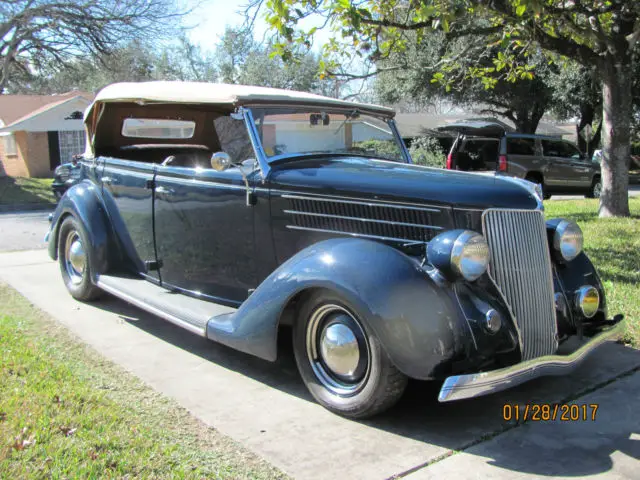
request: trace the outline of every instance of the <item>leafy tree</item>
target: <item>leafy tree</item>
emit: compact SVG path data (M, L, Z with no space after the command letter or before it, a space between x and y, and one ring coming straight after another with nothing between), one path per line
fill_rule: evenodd
M578 118L576 125L576 133L578 141L578 145L582 151L591 154L597 149L601 141L602 123L602 86L600 80L592 69L570 61L560 61L547 77L552 97L550 109L553 114L562 119ZM589 139L584 131L588 125L592 132Z
M267 20L284 41L279 44L279 52L286 57L290 50L289 46L310 44L317 27L297 29L300 21L314 15L322 17L337 33L324 49L327 55L350 51L373 62L389 56L390 52L406 50L408 43L407 32L423 33L430 30L440 30L450 39L480 35L487 40L487 48L499 47L491 68L505 70L508 77L527 78L529 70L520 60L538 51L567 58L592 69L602 81L603 127L602 195L600 201L600 216L628 216L628 163L631 133L633 68L632 52L640 37L640 2L633 0L423 0L413 2L402 0L366 0L357 2L350 0L268 0ZM480 77L490 73L485 66L473 73ZM449 58L449 63L457 63L455 54ZM255 7L262 5L262 1L256 0ZM478 27L478 18L485 22Z
M491 60L499 53L486 48L486 43L474 38L464 38L448 41L444 33L436 31L426 33L408 44L405 50L390 53L387 57L378 61L375 68L381 71L376 77L375 87L381 102L396 103L405 98L420 102L442 98L447 99L454 104L464 106L481 106L483 114L503 116L511 120L520 132L535 133L540 120L550 105L553 93L547 81L551 69L545 57L538 55L527 64L531 67L526 78L508 78L504 71L496 69ZM458 56L458 62L444 65L451 56L462 51L467 53ZM482 75L474 74L482 68ZM446 74L442 72L442 68L446 68Z
M269 42L263 45L255 40L250 29L234 27L227 27L216 48L215 56L215 63L222 82L227 83L235 83L305 91L327 91L329 80L321 81L319 77L319 58L311 52L300 52L288 62L284 62L281 58L273 54L275 50L273 44Z
M253 32L249 29L227 26L224 33L216 46L215 57L215 62L222 82L231 84L240 83L240 77L250 55L260 49L259 45L255 40L253 36Z
M111 0L4 0L0 5L0 94L12 84L12 78L19 71L24 79L55 64L61 66L75 60L92 56L101 57L137 38L153 39L166 35L173 29L169 26L184 13L177 10L171 0L128 0L115 2Z

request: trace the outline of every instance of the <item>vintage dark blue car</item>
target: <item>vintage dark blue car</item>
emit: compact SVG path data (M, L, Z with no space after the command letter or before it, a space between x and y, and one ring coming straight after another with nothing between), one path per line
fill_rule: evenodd
M49 255L59 261L62 277L73 298L90 301L105 291L199 335L273 362L277 357L278 336L291 332L297 366L310 392L323 406L346 417L363 418L383 411L400 399L409 378L441 381L440 402L473 397L503 390L535 377L569 372L595 347L619 334L623 315L608 316L603 286L592 264L582 250L583 234L575 222L559 219L545 221L540 195L534 184L522 180L413 166L394 123L393 110L302 93L254 87L195 83L155 82L111 85L100 92L84 116L89 146L82 160L82 179L61 198L48 233Z

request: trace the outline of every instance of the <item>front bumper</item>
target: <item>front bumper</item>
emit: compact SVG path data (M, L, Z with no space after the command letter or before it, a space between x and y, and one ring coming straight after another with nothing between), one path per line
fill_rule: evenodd
M606 327L574 352L568 355L548 355L533 359L508 367L492 371L447 377L439 393L439 402L445 402L475 397L502 391L541 376L558 375L567 374L573 370L597 347L607 341L616 339L622 332L624 328L623 315L616 315L612 321L613 325Z

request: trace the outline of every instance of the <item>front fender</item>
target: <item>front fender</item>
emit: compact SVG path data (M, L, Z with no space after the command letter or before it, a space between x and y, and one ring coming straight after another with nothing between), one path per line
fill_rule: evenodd
M568 314L573 317L580 317L579 313L575 309L575 292L581 287L587 285L593 286L597 289L600 296L600 306L597 313L592 320L598 322L603 322L608 319L608 315L606 297L603 285L599 276L594 266L588 256L582 251L576 258L569 262L565 263L556 263L554 267L554 272L555 290L561 292L567 300L568 306ZM573 320L574 326L577 322Z
M368 327L373 330L393 362L402 372L413 378L430 378L445 364L464 350L466 324L452 289L435 283L412 258L382 243L359 239L330 239L313 245L299 252L273 272L230 317L211 320L207 328L208 338L269 360L275 360L277 353L277 332L279 320L285 307L293 297L304 290L324 288L338 293L361 314Z
M72 215L84 226L89 242L88 256L92 267L93 281L97 280L96 275L107 271L113 249L110 248L111 232L107 215L99 188L87 179L77 184L72 186L60 200L53 214L48 234L48 254L53 260L57 260L58 254L59 230L62 223L67 216Z

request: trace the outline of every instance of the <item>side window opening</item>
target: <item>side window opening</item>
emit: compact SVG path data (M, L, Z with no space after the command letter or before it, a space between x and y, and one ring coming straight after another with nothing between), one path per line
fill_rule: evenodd
M493 170L497 161L499 146L499 140L491 138L476 138L470 137L465 140L463 145L457 155L456 162L458 169L465 171L476 171Z
M528 138L508 138L507 143L507 153L517 155L528 155L532 156L535 155L535 140Z
M221 150L229 155L234 163L241 163L247 160L255 158L255 154L253 148L246 126L243 120L235 119L228 115L223 115L215 119L213 123L219 142Z

